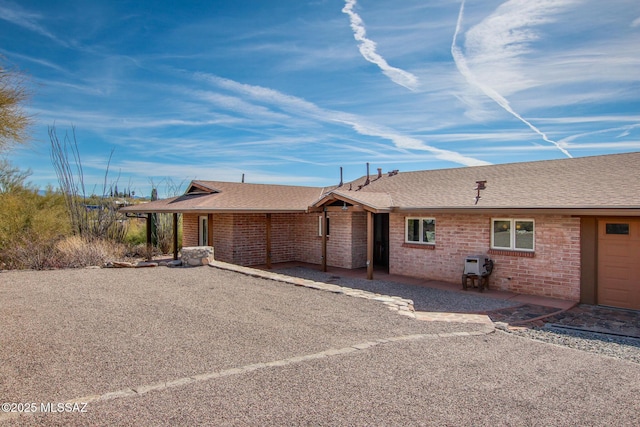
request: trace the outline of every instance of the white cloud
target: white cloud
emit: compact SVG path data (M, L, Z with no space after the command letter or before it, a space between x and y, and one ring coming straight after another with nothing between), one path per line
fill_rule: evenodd
M632 22L631 26L634 27L639 27L640 25L640 17L638 18L637 18Z
M197 91L193 94L202 99L222 107L227 110L229 110L253 117L262 117L271 120L280 120L285 121L292 118L288 115L272 111L267 108L249 103L239 98L211 92L201 91Z
M42 16L38 14L28 12L17 5L7 6L9 4L5 3L0 5L0 19L4 20L13 24L24 28L30 31L37 33L58 43L64 46L68 46L68 44L56 36L39 23L42 18Z
M640 128L640 123L604 129L601 129L594 131L577 134L571 136L563 139L563 143L567 144L572 142L577 139L582 138L589 136L596 135L600 135L610 133L618 134L614 137L615 139L631 135L632 130Z
M391 66L387 62L376 50L377 46L375 42L366 37L366 31L363 20L354 10L357 0L346 0L342 12L349 15L352 31L353 29L355 39L360 42L359 47L360 52L366 60L378 66L386 76L390 78L395 83L413 91L417 90L419 83L418 78L413 74L401 69Z
M483 61L497 63L500 59L505 61L515 58L526 50L525 46L527 41L536 37L526 28L530 25L546 21L544 14L548 2L543 1L535 2L530 2L518 0L511 0L500 7L496 13L482 23L475 27L475 32L483 35L481 37L475 36L473 30L468 31L467 45L471 45L471 51L483 50L485 45L492 45L486 50L494 54L487 54ZM488 84L480 80L472 70L461 50L457 45L457 39L461 29L465 4L463 0L460 9L451 47L451 52L457 68L471 86L475 86L507 112L525 124L545 141L552 144L568 157L572 157L563 145L551 139L544 133L514 110L506 98ZM522 17L523 8L528 14L525 19L517 19ZM532 4L541 6L539 10L532 8Z
M417 138L408 136L389 128L373 124L362 118L352 114L320 108L314 104L300 98L283 94L275 90L258 86L244 84L216 76L199 73L195 76L206 80L221 87L238 92L262 102L269 103L285 111L292 113L304 115L328 123L339 123L350 127L361 135L377 137L391 141L398 148L412 150L426 151L434 154L436 158L467 166L473 166L487 164L487 162L463 155L455 151L440 149L427 144Z

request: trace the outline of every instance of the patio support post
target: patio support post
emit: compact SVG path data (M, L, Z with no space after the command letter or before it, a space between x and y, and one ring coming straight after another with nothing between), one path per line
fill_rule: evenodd
M327 209L325 206L323 211L322 230L322 271L327 273Z
M178 213L173 213L173 259L176 260L178 259Z
M209 213L207 216L207 242L208 246L213 246L213 240L214 242L213 235L213 214Z
M367 267L367 279L372 281L373 277L373 263L374 241L373 237L374 233L374 228L373 213L367 210L367 259L366 263Z
M146 232L147 256L149 262L152 258L152 213L147 213L146 224Z
M272 246L271 237L271 214L267 212L266 217L266 265L267 269L271 269L272 268L271 261L271 244Z

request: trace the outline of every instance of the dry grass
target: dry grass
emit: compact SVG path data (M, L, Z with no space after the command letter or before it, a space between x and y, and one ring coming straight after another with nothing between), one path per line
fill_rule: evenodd
M55 251L59 260L61 267L67 268L71 268L91 266L100 266L108 261L124 259L127 252L127 248L124 244L116 243L112 241L95 239L90 241L76 236L72 236L59 241L55 246Z
M129 247L123 244L105 240L94 239L90 241L76 236L62 238L57 241L42 241L35 243L25 238L18 240L12 248L4 250L2 254L2 267L12 269L30 269L39 270L69 268L80 268L90 266L101 266L108 261L129 259L130 253Z

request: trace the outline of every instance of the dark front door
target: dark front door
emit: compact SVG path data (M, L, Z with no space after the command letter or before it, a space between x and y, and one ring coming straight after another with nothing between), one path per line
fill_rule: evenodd
M389 214L374 214L374 267L385 267L388 271L389 263Z

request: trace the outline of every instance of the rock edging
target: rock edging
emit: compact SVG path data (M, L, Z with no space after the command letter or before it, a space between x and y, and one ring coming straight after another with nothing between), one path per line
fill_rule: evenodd
M349 288L323 282L318 282L311 280L286 275L217 261L211 261L208 266L224 270L236 272L255 277L287 283L312 289L320 290L360 298L381 302L391 310L408 317L416 319L413 301L396 296L391 296L383 295L361 290Z

